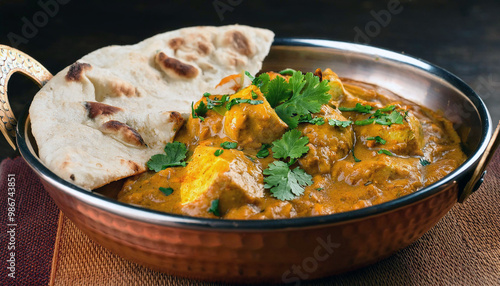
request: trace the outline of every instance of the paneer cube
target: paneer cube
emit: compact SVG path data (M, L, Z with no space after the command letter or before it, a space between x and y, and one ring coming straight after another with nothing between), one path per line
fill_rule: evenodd
M239 103L231 106L231 109L225 113L224 124L224 133L233 140L238 142L239 146L246 148L259 148L262 143L269 144L278 139L283 135L288 127L286 123L281 120L260 91L256 86L250 86L229 97L229 103L233 100L240 99L258 101L262 101L262 103L253 104L249 103Z
M194 216L206 216L213 200L219 199L219 211L221 215L225 214L229 209L237 208L255 201L256 199L264 197L264 190L262 170L240 151L233 149L223 149L214 147L202 146L198 146L195 150L187 167L185 178L180 188L182 209L187 213ZM216 157L215 153L219 150L223 150L222 154Z
M416 155L421 156L423 155L424 141L423 129L418 119L410 112L409 112L402 124L382 125L376 123L362 126L354 126L358 140L370 148L379 148L388 150L398 155ZM368 140L368 138L373 138L378 136L385 140L386 144L379 144L373 140ZM361 120L366 118L358 118Z

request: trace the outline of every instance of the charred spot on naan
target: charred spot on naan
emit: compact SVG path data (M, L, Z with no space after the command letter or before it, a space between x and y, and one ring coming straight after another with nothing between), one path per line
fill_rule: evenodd
M118 107L113 106L97 102L84 102L84 105L88 113L88 118L93 119L97 117L98 116L103 115L105 116L112 115L121 111L123 111L123 109Z
M142 166L139 164L131 160L120 159L120 162L121 164L126 166L136 174L142 172L143 172L146 170L144 166Z
M97 101L104 101L105 98L110 97L139 97L140 94L136 87L130 83L116 76L108 74L104 76L100 74L96 74L88 73L87 77L94 87L95 91L95 96Z
M198 49L197 51L202 55L207 55L211 52L211 48L206 44L202 42L198 42Z
M102 124L98 129L105 134L108 134L117 140L128 146L141 147L145 147L146 145L142 137L136 130L124 123L120 122L116 120L111 120Z
M225 37L225 43L232 46L234 50L235 50L242 55L249 56L251 56L254 52L249 40L248 39L244 34L239 31L234 30L236 31L230 31L226 32Z
M198 76L199 70L194 66L183 62L177 59L169 57L163 52L159 52L155 57L155 62L159 65L160 69L168 75L173 78L180 79L192 79Z
M180 48L185 42L183 38L172 38L168 43L168 45L171 49L176 50Z
M90 64L77 62L73 64L72 64L69 69L67 75L66 73L65 79L68 81L80 81L82 76L85 71L92 69L92 67Z

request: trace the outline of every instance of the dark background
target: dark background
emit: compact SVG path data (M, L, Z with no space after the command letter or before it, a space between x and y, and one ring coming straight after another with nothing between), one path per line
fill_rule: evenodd
M379 20L378 30L368 30L379 15L387 15L389 1L396 4L397 0L385 1L285 1L233 0L183 1L140 1L54 0L28 1L14 0L0 0L0 44L14 46L32 56L44 65L54 74L91 51L110 44L132 44L161 32L193 25L224 25L238 23L268 28L274 31L277 37L311 37L353 42L359 40L363 43L369 42L357 36L356 29L372 34L368 38L370 45L404 53L429 61L454 73L476 90L487 103L494 121L500 120L500 1L452 1L447 0L429 1L400 1L399 11ZM9 86L10 101L15 113L19 114L29 103L37 90L34 84L18 75L14 75ZM0 138L0 159L16 156L4 139ZM58 10L45 18L34 19L35 15L47 14L42 6L50 7L51 11ZM26 33L23 29L27 22L35 24L36 32Z

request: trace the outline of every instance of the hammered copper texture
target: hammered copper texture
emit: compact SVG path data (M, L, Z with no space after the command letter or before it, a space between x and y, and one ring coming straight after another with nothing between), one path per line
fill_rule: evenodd
M456 184L452 184L435 195L408 206L389 212L353 221L312 228L290 229L266 231L223 231L198 230L157 225L128 219L99 209L76 200L43 181L45 187L60 208L71 221L94 241L122 257L159 271L179 276L210 281L243 282L279 282L287 270L291 270L293 265L309 265L316 268L307 279L313 279L340 273L373 263L388 256L418 239L441 219L456 202L458 188ZM320 240L334 244L332 254L323 248L321 256L329 256L320 263L311 262L317 247L321 245Z

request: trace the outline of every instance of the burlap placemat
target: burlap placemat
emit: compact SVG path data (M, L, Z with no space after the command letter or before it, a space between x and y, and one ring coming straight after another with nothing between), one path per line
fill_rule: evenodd
M484 184L465 204L456 204L448 214L432 229L412 245L400 251L391 257L371 266L338 276L301 283L305 285L339 285L350 284L365 285L369 284L396 285L500 285L500 152L497 153L491 165ZM60 223L53 265L51 281L51 285L221 285L214 283L207 283L174 277L159 273L125 260L111 253L93 242L75 227L71 221L62 215Z

